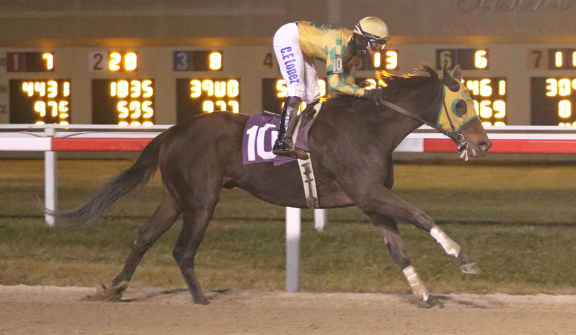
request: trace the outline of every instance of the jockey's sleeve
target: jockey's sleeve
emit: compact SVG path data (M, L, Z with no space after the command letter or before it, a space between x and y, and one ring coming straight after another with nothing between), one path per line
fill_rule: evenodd
M333 73L328 72L328 83L329 89L338 93L350 95L360 96L360 97L364 95L365 89L360 87L355 84L355 78L352 73L344 72L339 74Z
M354 83L353 68L348 68L349 64L343 64L342 56L345 54L348 43L353 36L353 32L343 28L331 25L314 23L307 21L301 21L298 23L299 35L299 40L302 51L306 56L314 57L315 59L326 63L326 70L328 78L328 85L329 89L338 93L359 96L363 96L365 90ZM339 59L337 69L334 68L334 62Z

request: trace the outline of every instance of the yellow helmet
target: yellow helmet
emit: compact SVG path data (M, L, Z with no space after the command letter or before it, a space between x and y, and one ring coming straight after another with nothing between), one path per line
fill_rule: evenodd
M362 19L355 25L354 33L373 39L377 40L381 40L387 42L390 38L388 28L386 24L379 18L370 16Z

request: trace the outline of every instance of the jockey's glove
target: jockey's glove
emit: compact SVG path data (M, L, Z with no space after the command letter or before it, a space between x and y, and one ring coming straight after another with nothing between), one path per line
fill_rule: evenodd
M382 104L383 98L381 97L381 93L382 93L380 89L373 89L369 90L365 90L363 97L371 100L378 106L380 106Z

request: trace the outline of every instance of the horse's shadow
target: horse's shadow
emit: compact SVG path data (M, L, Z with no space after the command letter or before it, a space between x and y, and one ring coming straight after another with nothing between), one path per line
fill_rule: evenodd
M80 300L93 301L116 302L125 303L146 301L152 299L172 297L183 295L189 296L189 290L186 288L181 288L165 290L152 289L148 290L129 290L123 291L121 296L115 296L118 298L110 299L111 295L106 293L107 288L98 289L95 295L85 297ZM433 297L440 303L435 306L431 306L424 301L413 295L409 294L392 294L406 303L422 309L430 309L434 307L444 308L446 304L451 304L480 309L487 309L492 308L490 301L475 301L472 299L464 299L459 297L437 294ZM235 294L229 289L219 289L211 291L206 294L206 298L210 301L216 300L230 294Z
M487 304L480 303L470 300L462 299L457 297L445 295L437 294L433 296L443 305L438 306L436 307L444 308L447 303L455 304L473 308L484 309L488 309L491 307ZM402 294L404 295L396 295L403 301L419 308L426 309L430 309L434 307L429 305L426 302L413 295Z
M87 296L81 299L83 301L92 301L115 302L124 303L145 301L150 299L174 296L185 294L189 296L189 292L187 288L182 288L166 290L127 290L122 286L118 288L111 287L109 288L102 286L101 288L97 288L96 294ZM220 289L216 290L213 290L207 293L206 296L208 300L216 300L230 291L230 289Z

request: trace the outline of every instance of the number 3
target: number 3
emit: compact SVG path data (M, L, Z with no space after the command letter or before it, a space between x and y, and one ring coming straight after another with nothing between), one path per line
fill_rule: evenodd
M173 51L173 71L191 71L192 69L192 51Z

